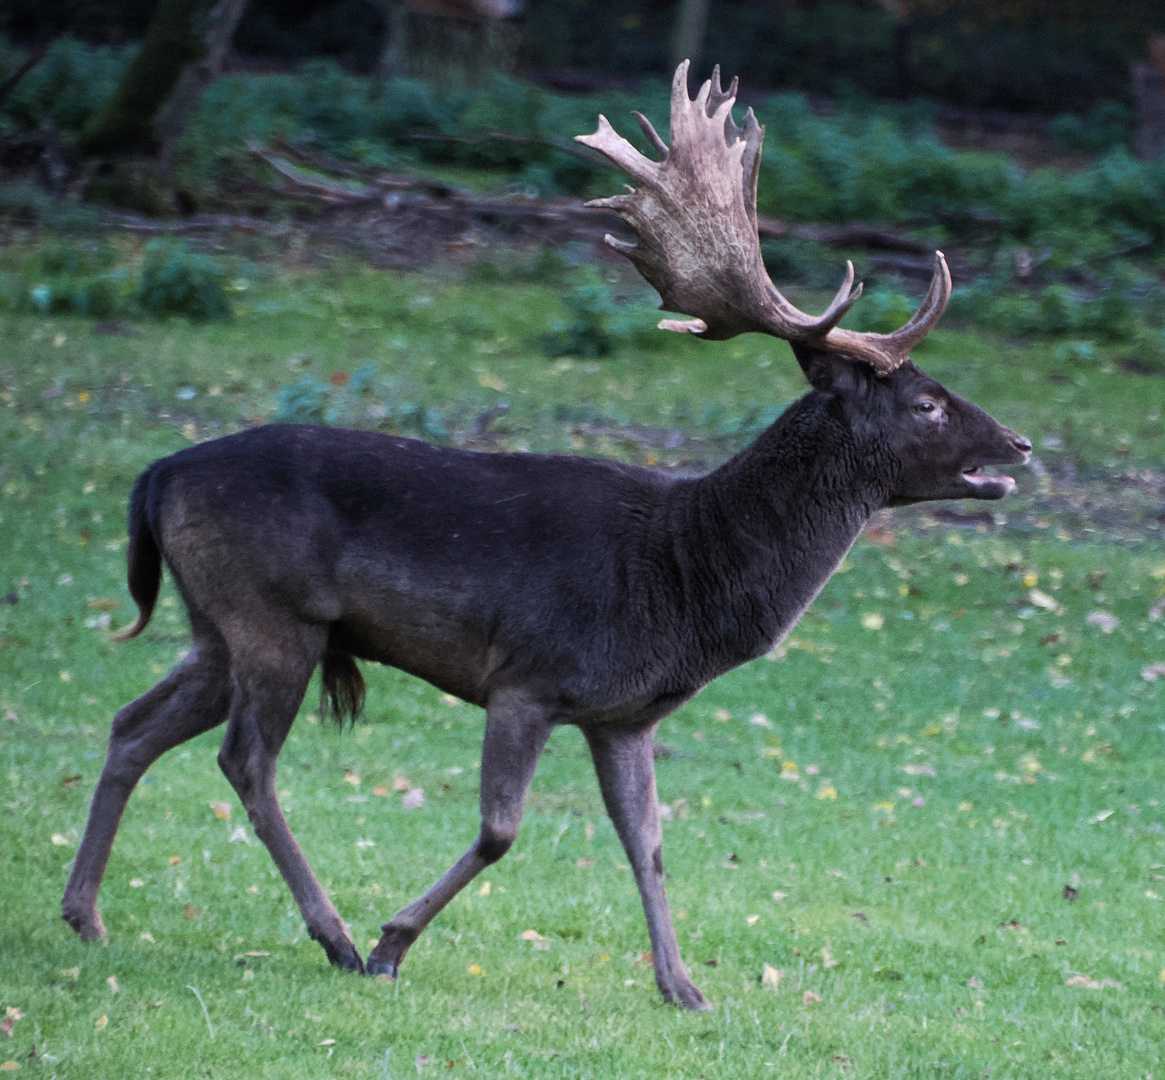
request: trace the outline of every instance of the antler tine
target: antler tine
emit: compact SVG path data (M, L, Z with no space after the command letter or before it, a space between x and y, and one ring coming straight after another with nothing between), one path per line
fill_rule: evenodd
M640 112L634 110L633 114L644 134L665 161L670 153L669 147L659 135L647 117Z
M915 315L898 330L886 335L887 339L895 344L905 355L930 332L942 316L950 299L953 287L950 272L943 252L935 251L935 267L927 294Z

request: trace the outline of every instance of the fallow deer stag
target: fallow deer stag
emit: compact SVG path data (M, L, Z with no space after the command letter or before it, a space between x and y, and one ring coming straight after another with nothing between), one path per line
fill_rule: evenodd
M589 742L602 793L642 894L659 988L666 1000L694 1009L707 1004L683 965L666 900L652 747L657 723L717 676L768 651L787 634L836 568L874 511L924 500L1004 497L1015 485L1010 477L985 475L984 466L1027 461L1031 443L923 374L908 357L945 310L952 284L941 252L920 312L888 335L849 332L836 325L858 296L851 265L834 300L819 317L800 312L777 291L764 271L755 223L755 191L763 131L750 111L741 129L730 118L737 83L724 93L717 74L689 100L686 63L676 72L671 101L671 148L639 117L661 161L641 156L600 117L598 133L579 138L630 173L639 189L598 203L622 214L638 235L637 246L607 240L629 256L671 309L692 318L660 324L717 340L756 330L788 341L813 388L747 448L710 474L694 480L600 459L464 452L376 433L273 424L192 447L152 464L136 483L129 509L128 585L140 613L124 637L138 635L151 617L165 561L187 606L193 637L190 653L165 679L117 714L88 823L64 896L63 917L87 940L106 934L94 904L120 818L134 784L162 752L227 721L219 762L288 884L309 929L335 965L395 977L411 943L452 898L513 844L539 753L556 724L576 724ZM321 665L324 693L337 714L359 712L365 688L354 657L398 667L487 710L481 764L480 835L430 891L392 917L365 963L293 838L275 798L276 761L314 669Z

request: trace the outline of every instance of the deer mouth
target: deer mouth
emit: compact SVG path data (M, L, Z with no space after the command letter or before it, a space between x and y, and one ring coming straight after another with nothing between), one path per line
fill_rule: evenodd
M964 470L961 475L963 481L969 488L969 497L981 499L1001 499L1016 488L1016 481L1009 475L997 476L988 474L981 464L972 468Z

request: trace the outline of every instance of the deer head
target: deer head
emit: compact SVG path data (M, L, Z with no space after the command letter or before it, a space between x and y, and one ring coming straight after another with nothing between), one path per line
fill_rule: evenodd
M693 100L687 94L687 60L676 69L671 96L671 145L666 144L642 113L635 116L661 161L645 158L600 115L597 133L575 139L605 155L639 183L626 194L593 201L587 205L612 209L632 226L639 241L631 245L608 235L605 242L628 257L660 295L665 309L691 315L687 320L663 319L659 328L721 341L752 330L787 340L815 390L832 396L860 446L863 436L892 454L895 476L888 505L944 498L998 499L1015 488L1012 478L984 476L983 466L1027 461L1031 444L923 373L910 362L910 352L939 321L951 296L952 281L944 255L937 251L931 285L918 311L904 326L889 334L854 332L837 325L863 292L848 261L842 284L825 311L815 317L798 309L775 288L764 267L756 224L756 192L764 130L749 109L740 128L732 118L738 82L722 90L718 66Z

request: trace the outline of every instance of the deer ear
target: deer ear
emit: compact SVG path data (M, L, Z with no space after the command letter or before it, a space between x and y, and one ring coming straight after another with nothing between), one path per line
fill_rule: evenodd
M815 390L827 393L843 393L856 389L861 377L858 369L859 363L837 352L810 348L798 343L791 343L795 355L806 377Z

